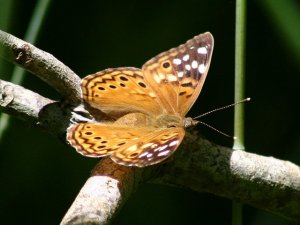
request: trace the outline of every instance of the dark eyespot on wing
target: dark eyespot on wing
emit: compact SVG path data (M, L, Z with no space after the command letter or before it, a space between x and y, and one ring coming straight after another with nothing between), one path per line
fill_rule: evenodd
M169 62L165 62L164 64L163 62L163 67L165 68L169 68L170 67L170 63Z
M145 88L146 88L146 84L142 82L140 82L138 83L140 87Z
M193 87L193 86L192 82L187 82L189 83L184 83L180 85L183 87Z
M123 81L128 81L128 79L126 77L122 76L120 76L120 79Z

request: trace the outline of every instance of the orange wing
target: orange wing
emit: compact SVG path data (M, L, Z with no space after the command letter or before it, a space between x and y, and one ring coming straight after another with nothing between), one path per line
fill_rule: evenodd
M129 67L124 67L120 68L108 69L85 77L82 81L81 87L84 101L93 107L98 109L110 115L110 116L123 114L131 112L142 112L148 114L154 114L156 115L161 113L163 109L158 102L157 96L150 86L146 82L140 69Z

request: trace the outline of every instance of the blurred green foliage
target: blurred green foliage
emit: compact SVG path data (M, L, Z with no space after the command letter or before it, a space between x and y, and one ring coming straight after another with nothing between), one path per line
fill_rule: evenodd
M195 116L215 107L233 102L234 68L234 44L235 4L232 0L222 1L213 0L161 1L88 1L84 3L71 0L53 1L36 46L51 53L83 77L88 74L110 67L129 66L139 67L148 59L163 51L181 44L193 36L209 30L215 37L215 49L209 74L201 95L188 115ZM248 2L247 11L246 96L252 97L252 101L245 106L245 138L246 150L291 161L299 164L300 134L300 95L298 91L300 82L299 50L300 36L300 2L295 0L259 0ZM0 210L1 224L58 224L86 179L97 160L83 157L57 139L38 129L18 120L12 119L10 126L0 146ZM209 224L231 224L231 200L207 194L149 184L144 186L130 199L114 222L118 224ZM0 0L0 28L22 38L28 26L36 1ZM244 224L290 224L283 219L268 213L246 206L244 212ZM27 74L23 86L50 98L59 100L60 96L49 87L31 74ZM233 111L228 110L205 118L206 122L232 134L233 122ZM231 146L231 141L204 127L198 127L203 135L216 143ZM11 64L1 61L0 78L8 80L12 69Z

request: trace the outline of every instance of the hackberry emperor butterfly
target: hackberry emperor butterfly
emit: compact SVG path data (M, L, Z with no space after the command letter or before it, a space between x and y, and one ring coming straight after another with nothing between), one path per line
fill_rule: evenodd
M85 156L96 157L110 156L113 161L122 165L142 167L158 163L169 157L179 146L185 134L184 128L197 122L189 118L185 118L185 116L199 95L205 80L210 64L213 47L213 37L209 32L196 36L184 44L156 56L144 64L142 69L127 67L108 69L88 76L83 79L81 85L83 101L89 105L117 119L113 122L92 122L75 124L70 126L67 131L67 140L80 153Z

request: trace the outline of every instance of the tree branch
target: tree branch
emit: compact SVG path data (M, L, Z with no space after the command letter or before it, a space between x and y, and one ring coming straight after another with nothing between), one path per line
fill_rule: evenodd
M274 213L294 222L299 223L300 219L300 168L292 163L276 159L272 157L265 157L243 151L233 151L232 149L216 145L199 137L196 133L187 135L179 150L176 153L173 161L163 165L153 166L143 169L123 167L115 164L108 159L103 159L96 167L92 175L83 187L72 205L60 225L73 224L108 224L111 218L124 203L129 195L136 190L138 184L147 181L167 185L175 186L202 192L209 192L216 195L236 200L270 212ZM90 207L95 205L99 207Z
M65 216L61 224L107 224L128 198L139 186L139 184L148 181L168 185L173 185L200 191L209 192L221 196L237 200L271 212L282 216L292 221L300 223L300 171L299 167L289 162L241 151L233 151L228 148L216 145L199 137L197 133L187 134L184 141L171 162L148 167L143 169L126 167L115 164L109 159L103 159L96 167ZM65 131L70 122L72 108L65 104L61 104L48 99L14 84L0 80L0 110L10 114L34 124L38 124L48 131L65 139ZM49 54L37 49L29 44L30 51L24 51L19 47L19 52L12 57L7 54L3 56L7 59L14 61L36 74L63 94L73 104L80 101L79 78L59 61ZM13 53L17 46L22 46L24 42L3 32L0 32L0 45L5 46L8 52ZM75 93L74 97L66 93ZM46 77L42 73L49 73ZM63 80L64 86L59 84ZM30 56L25 55L30 52ZM42 63L42 68L38 62Z
M34 122L38 121L39 114L41 110L44 106L53 102L52 100L43 97L35 93L20 86L6 81L0 80L0 111L7 113L23 120L28 120Z

